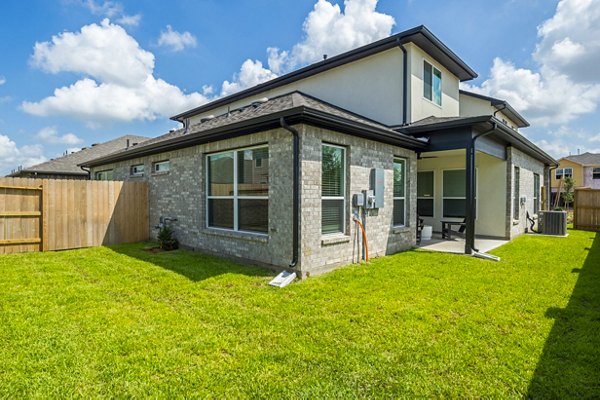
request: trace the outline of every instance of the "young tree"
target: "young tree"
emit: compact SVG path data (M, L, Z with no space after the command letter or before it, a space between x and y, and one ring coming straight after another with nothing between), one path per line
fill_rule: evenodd
M572 178L571 177L567 177L565 178L564 179L564 184L563 186L564 190L562 194L562 198L565 204L565 208L568 210L569 209L569 205L573 202L574 198L574 182Z

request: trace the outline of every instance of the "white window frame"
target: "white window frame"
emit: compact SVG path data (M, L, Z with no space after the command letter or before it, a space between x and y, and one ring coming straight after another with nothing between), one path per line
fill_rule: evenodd
M205 191L206 195L205 218L205 224L206 228L231 232L238 232L251 234L253 235L268 236L268 232L248 231L239 229L239 209L238 200L269 200L269 196L238 196L238 152L263 148L269 149L268 143L259 145L206 154L205 161L205 174L206 180ZM228 153L233 153L233 196L217 196L209 195L210 178L209 173L210 172L209 163L210 157ZM212 199L228 200L229 199L233 201L233 210L234 214L233 229L209 226L209 200ZM269 228L267 225L267 231Z
M533 211L534 215L537 215L540 209L539 198L540 193L541 195L540 175L536 173L534 173L534 180L533 201ZM536 181L537 179L537 183L536 185ZM537 191L537 195L536 197L536 193ZM536 210L537 207L537 212Z
M431 197L417 197L417 204L419 200L431 200L433 203L433 215L431 216L424 216L427 218L435 218L436 213L436 209L435 204L436 204L435 197L435 170L420 170L422 171L417 171L417 187L418 185L418 173L421 173L428 172L432 173L433 178L432 182L433 186L432 195ZM419 216L421 216L420 213ZM417 191L418 193L418 188Z
M443 75L441 70L437 68L430 62L424 59L423 70L423 98L428 101L435 105L440 107L442 106L443 88ZM425 94L425 64L431 66L431 82L429 82L431 90L430 96L432 96L430 100ZM439 103L435 102L434 91L435 91L433 83L434 81L434 75L436 75L436 70L439 75L440 83L440 90Z
M145 174L145 164L141 163L139 164L135 164L130 166L130 176L133 177L143 177ZM137 167L142 167L142 171L140 172L135 169L139 168ZM135 173L134 170L135 170L137 171Z
M444 187L443 183L444 179L444 171L464 170L466 176L466 168L447 168L442 170L441 184L441 188L442 210L441 219L460 219L461 217L445 217L444 206L444 199L453 200L451 199L461 200L461 199L465 200L465 208L466 206L466 193L464 197L444 197ZM475 218L477 221L479 212L478 195L479 186L478 171L478 167L475 170L475 207L476 207ZM466 215L463 217L461 218L466 218ZM464 190L466 191L466 186ZM465 210L465 214L466 214L466 209Z
M573 174L573 169L570 167L566 167L564 168L560 168L556 170L555 171L555 177L558 181L564 178L572 178Z
M406 198L407 190L407 166L408 164L407 159L400 157L394 157L393 164L395 164L400 160L404 165L403 171L404 175L403 183L404 185L403 191L405 196L399 197L393 195L393 201L392 205L393 209L392 216L392 225L395 227L402 227L407 226L407 202ZM403 214L403 218L404 224L396 224L393 220L394 209L396 200L404 200ZM392 194L394 191L392 186L392 188Z
M170 171L170 160L161 160L163 161L158 161L153 163L152 166L152 173L155 174L161 174L166 173ZM157 170L157 166L161 166L162 165L166 165L168 166L166 169L162 170Z
M325 233L321 232L322 236L339 235L345 235L347 231L346 224L346 205L347 207L346 190L347 186L346 177L347 148L343 146L333 144L326 142L322 142L321 149L321 156L323 153L323 147L326 146L342 149L343 150L342 171L342 183L343 185L342 190L343 196L323 196L321 188L321 205L323 200L343 200L342 225L342 231L340 232ZM321 175L322 173L322 162L321 164ZM321 231L323 227L321 222Z
M600 179L600 168L593 168L592 171L592 179ZM597 178L596 176L597 174Z

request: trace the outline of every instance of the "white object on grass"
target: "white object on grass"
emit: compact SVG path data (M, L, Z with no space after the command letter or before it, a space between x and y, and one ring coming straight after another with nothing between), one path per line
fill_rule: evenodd
M482 252L477 252L475 251L471 254L475 257L481 258L484 259L496 261L500 261L501 260L500 257L486 253Z
M271 282L270 280L269 285L277 287L282 288L288 285L293 282L296 278L296 274L295 272L291 273L286 271L284 271L277 275Z

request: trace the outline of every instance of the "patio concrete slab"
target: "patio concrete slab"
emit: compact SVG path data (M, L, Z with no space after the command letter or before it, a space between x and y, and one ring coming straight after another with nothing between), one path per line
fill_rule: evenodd
M420 244L417 245L417 248L432 251L460 254L464 254L465 246L465 239L457 237L453 238L450 240L442 239L440 233L434 233L429 241L422 240ZM475 242L475 247L481 252L488 252L509 242L508 240L495 239L476 237Z

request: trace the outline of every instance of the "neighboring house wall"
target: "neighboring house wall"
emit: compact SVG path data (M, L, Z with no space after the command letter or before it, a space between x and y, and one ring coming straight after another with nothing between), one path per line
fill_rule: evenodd
M431 116L440 117L453 117L459 115L459 79L416 45L410 43L405 46L407 49L409 57L409 94L410 99L409 106L409 113L410 117L408 122L414 122ZM438 105L424 97L423 92L424 84L423 80L424 66L424 60L442 72L442 97L441 106Z
M221 115L227 113L228 109L232 110L249 104L264 97L270 98L297 90L325 101L385 124L394 125L402 123L402 105L403 101L402 82L403 56L400 48L394 48L323 72L295 82L260 93L202 113L190 118L191 125L199 123L201 119L209 115Z
M507 236L511 238L515 237L525 232L526 227L530 228L526 218L527 211L530 216L534 217L534 174L540 175L540 197L543 190L544 174L544 164L541 162L512 147L507 147L507 165L506 176L511 177L507 182L506 189L507 195L506 199L507 217ZM514 208L515 172L515 167L519 167L519 197L526 197L525 205L519 204L519 211L517 216L513 212Z
M600 170L600 165L596 166L586 167L584 167L583 176L584 176L583 181L583 186L594 189L600 189L600 178L598 178L594 179L593 174L593 170L595 169ZM595 175L598 176L598 174Z
M584 170L583 166L579 164L566 159L559 160L559 165L557 169L572 168L573 172L573 178L575 187L585 187ZM556 179L556 168L551 173L551 186L555 191L557 191L561 181Z
M478 152L476 156L477 191L477 216L475 228L476 235L480 235L505 238L506 234L506 174L506 161ZM423 217L426 225L432 225L435 232L441 232L441 220L447 220L460 222L463 218L443 218L443 170L465 169L465 150L454 150L446 152L433 153L438 158L423 158L417 162L418 171L434 171L434 217Z
M283 129L273 130L126 161L95 167L92 172L113 168L115 179L143 179L149 182L150 228L158 224L160 216L177 217L177 221L172 224L177 237L183 245L206 252L284 267L292 260L292 135ZM301 190L300 269L303 276L317 274L358 260L358 241L357 228L352 221L352 194L369 188L370 170L376 167L385 168L385 204L383 208L369 212L366 225L371 257L397 252L410 248L415 242L416 154L412 151L306 125L296 125L301 132ZM265 235L228 231L206 227L206 154L242 148L266 143L269 147L269 233ZM323 142L345 146L347 167L346 184L346 235L321 235L321 149ZM392 227L393 157L404 157L407 161L407 227ZM170 171L163 174L151 174L152 163L169 159L171 163ZM141 177L130 177L130 166L141 163L145 165L145 175ZM152 230L153 238L158 231Z

